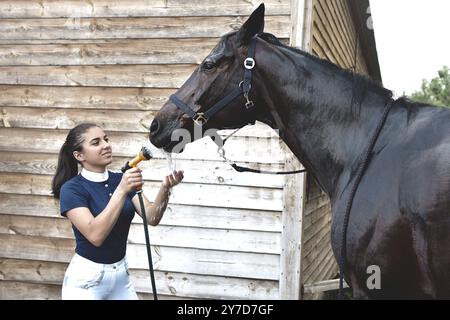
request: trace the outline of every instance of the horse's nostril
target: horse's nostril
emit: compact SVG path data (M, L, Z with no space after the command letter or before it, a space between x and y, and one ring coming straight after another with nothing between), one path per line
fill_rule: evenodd
M159 121L155 119L154 119L151 124L150 129L150 134L154 135L155 134L159 131L160 125Z

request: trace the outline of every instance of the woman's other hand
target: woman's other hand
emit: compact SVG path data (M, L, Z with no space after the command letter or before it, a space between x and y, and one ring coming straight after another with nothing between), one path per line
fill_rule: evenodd
M183 180L184 176L184 171L181 170L179 171L174 170L172 174L168 175L164 178L163 185L165 188L169 189L175 186L181 182Z

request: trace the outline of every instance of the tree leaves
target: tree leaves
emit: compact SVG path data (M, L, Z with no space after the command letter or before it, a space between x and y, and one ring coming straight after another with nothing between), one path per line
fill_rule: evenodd
M444 66L443 69L438 71L438 77L432 79L431 81L423 80L421 88L421 91L416 91L409 97L413 100L420 102L437 105L443 106L450 107L450 74L448 66Z

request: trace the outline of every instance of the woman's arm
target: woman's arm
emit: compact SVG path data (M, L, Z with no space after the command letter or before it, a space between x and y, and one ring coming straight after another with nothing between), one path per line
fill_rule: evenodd
M114 192L110 200L105 208L101 213L94 217L89 209L85 207L75 208L68 211L67 216L77 229L82 233L85 238L95 246L101 246L106 238L109 234L116 223L118 218L120 215L128 193L135 189L137 187L142 187L142 182L140 178L140 172L138 168L133 168L125 172L119 185Z
M172 187L180 183L184 179L183 171L174 171L174 173L170 175L166 176L161 186L153 204L143 195L144 202L146 214L148 224L154 226L158 225L163 216L169 202L170 190ZM132 201L136 211L141 217L142 214L140 205L138 195L133 197Z

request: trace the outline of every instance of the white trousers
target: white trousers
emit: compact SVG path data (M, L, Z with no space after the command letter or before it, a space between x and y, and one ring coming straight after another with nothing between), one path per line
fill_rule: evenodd
M66 271L62 288L62 300L137 300L138 298L133 286L130 280L127 261L125 256L119 263L107 264L96 263L85 258L75 253Z

